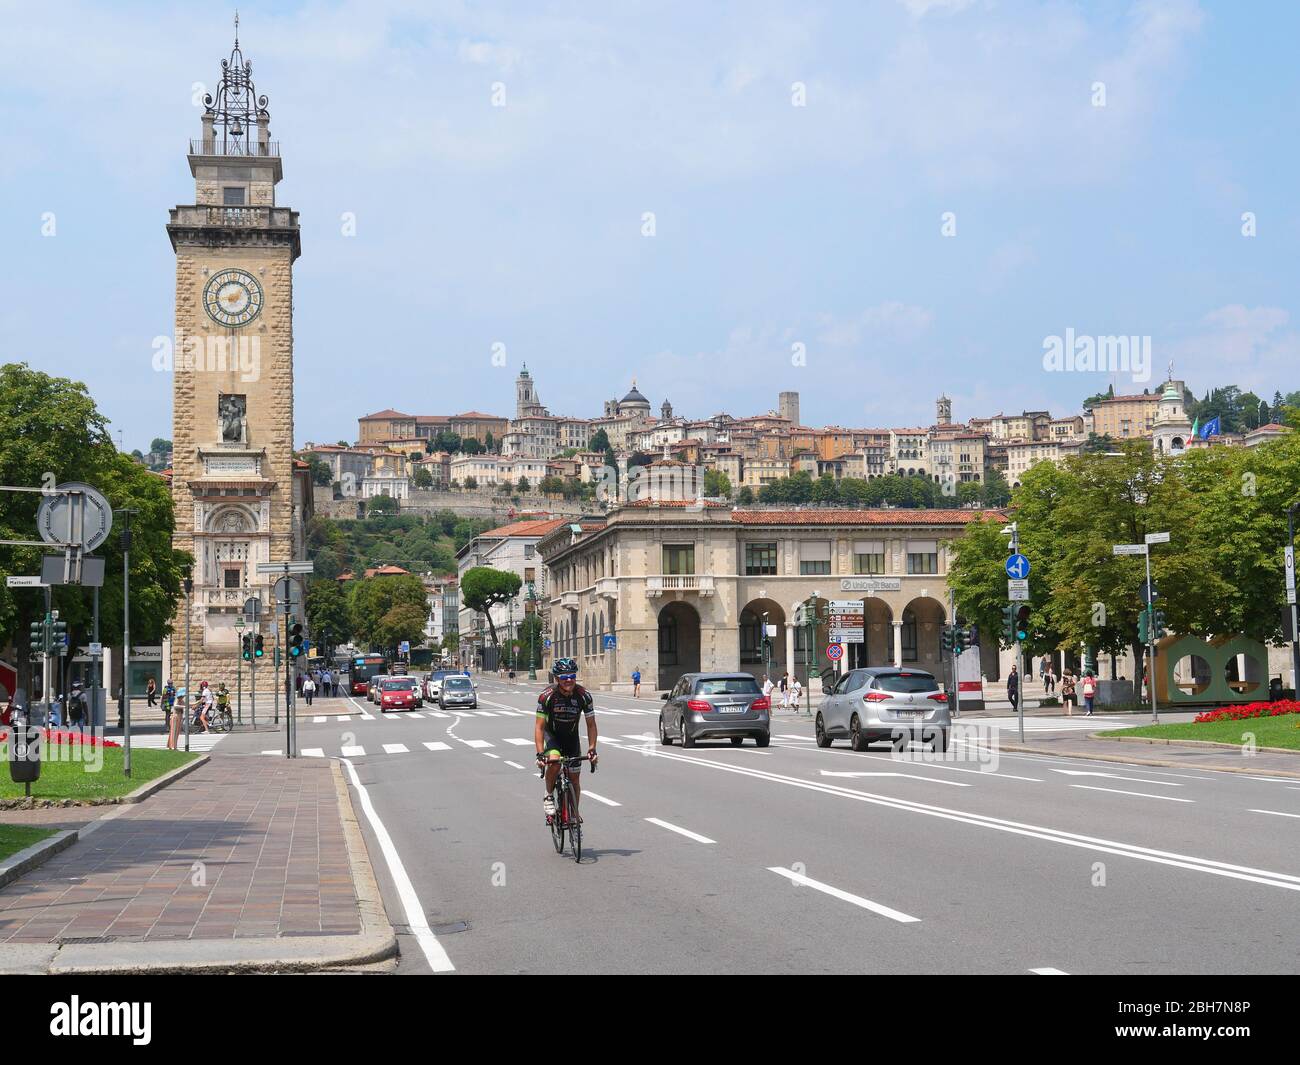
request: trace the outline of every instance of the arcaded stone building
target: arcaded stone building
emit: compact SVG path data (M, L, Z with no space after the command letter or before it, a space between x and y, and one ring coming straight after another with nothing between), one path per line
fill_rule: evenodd
M605 516L556 525L536 545L548 572L550 659L566 655L578 659L585 682L595 687L623 686L638 667L648 688L669 688L682 673L701 670L807 671L809 631L798 622L799 606L813 598L822 614L831 600L862 602L863 643L846 643L841 668L890 663L940 671L940 628L949 618L947 576L951 545L972 521L1001 514L976 510L735 509L723 503L647 502L625 504ZM827 625L819 623L811 635L812 671L826 669ZM981 648L981 662L990 675L997 675L998 650L993 645ZM765 647L763 625L776 627Z

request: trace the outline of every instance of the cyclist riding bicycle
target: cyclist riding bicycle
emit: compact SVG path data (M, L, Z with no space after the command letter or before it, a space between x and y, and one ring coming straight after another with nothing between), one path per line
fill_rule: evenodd
M594 767L596 760L597 729L591 693L576 683L577 663L569 657L556 662L553 670L555 684L545 689L539 696L535 729L536 756L539 765L546 762L544 810L548 820L556 814L553 792L558 776L561 758L582 758L579 736L579 719L585 716L589 756ZM566 770L574 791L575 800L580 799L578 769Z

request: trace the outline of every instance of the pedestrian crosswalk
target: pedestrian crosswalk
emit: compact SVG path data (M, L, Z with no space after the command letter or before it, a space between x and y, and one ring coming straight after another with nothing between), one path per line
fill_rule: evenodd
M226 737L227 733L199 733L191 733L189 744L189 751L207 752L211 750ZM131 743L132 749L166 749L168 736L159 732L159 734L132 735ZM178 750L185 750L185 738L183 734L178 737L177 746ZM115 742L121 742L120 737L114 737Z

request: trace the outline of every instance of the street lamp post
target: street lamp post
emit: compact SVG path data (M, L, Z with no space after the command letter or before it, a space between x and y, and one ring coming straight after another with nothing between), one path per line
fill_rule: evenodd
M129 565L131 542L130 521L139 510L132 508L124 508L116 512L123 516L124 522L121 534L121 545L123 553L123 570L124 592L123 620L124 628L123 654L122 699L120 703L123 730L124 775L129 778L131 774L130 682L130 653L131 649L129 615Z
M532 611L533 622L530 626L529 681L537 680L536 669L536 655L535 650L537 622L536 604L537 600L534 583L529 582L528 589L528 600L533 604Z
M817 603L820 598L820 591L814 590L811 597L804 603L804 620L807 625L806 668L806 711L811 717L811 683L812 667L815 661L815 643L816 627L821 619L817 610Z
M770 680L770 646L768 640L768 622L769 612L765 611L761 615L762 620L761 643L763 655L764 670L765 678Z

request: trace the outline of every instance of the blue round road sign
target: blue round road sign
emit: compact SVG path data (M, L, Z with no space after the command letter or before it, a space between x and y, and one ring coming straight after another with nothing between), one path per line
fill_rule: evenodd
M1030 563L1025 555L1017 553L1010 556L1007 560L1005 566L1008 577L1012 579L1023 579L1027 577L1032 569Z

